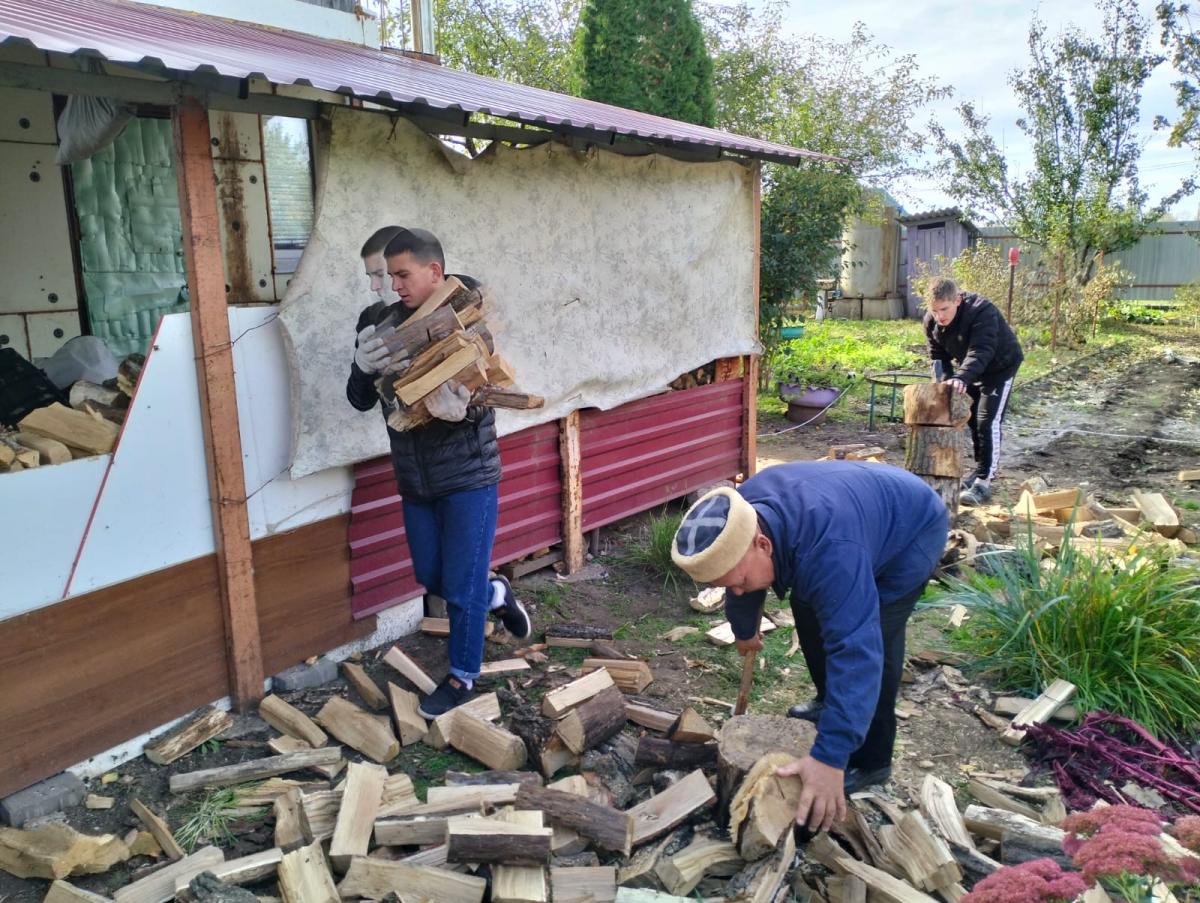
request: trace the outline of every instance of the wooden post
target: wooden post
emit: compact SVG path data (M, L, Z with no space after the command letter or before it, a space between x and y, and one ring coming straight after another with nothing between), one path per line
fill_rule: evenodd
M744 418L741 467L743 479L751 478L756 473L757 443L757 399L759 376L759 355L752 354L745 357L743 371L744 378L743 399ZM750 166L750 177L752 188L752 209L754 236L752 280L752 300L754 312L755 332L757 337L760 311L761 221L761 164L756 161Z
M585 565L585 540L582 524L582 487L580 433L580 413L576 409L560 421L560 451L562 490L562 529L564 562L568 574L576 572Z
M172 119L187 282L191 300L190 307L218 570L218 579L224 615L230 691L236 709L243 712L253 707L263 695L264 670L253 574L253 566L222 255L220 225L207 110L191 97L172 109Z

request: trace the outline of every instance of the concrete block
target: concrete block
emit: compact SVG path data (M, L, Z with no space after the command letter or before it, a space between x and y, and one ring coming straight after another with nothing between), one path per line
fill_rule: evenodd
M78 777L70 772L63 772L8 796L0 800L0 822L19 829L32 819L42 817L82 803L86 794L86 789Z
M274 676L272 686L274 692L284 692L314 688L336 680L339 676L337 663L326 657L320 657L313 665L301 664L288 669Z

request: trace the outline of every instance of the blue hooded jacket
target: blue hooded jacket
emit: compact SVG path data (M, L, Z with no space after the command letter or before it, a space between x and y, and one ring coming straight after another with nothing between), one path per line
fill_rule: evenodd
M774 591L782 600L790 590L793 603L811 606L821 628L827 663L825 704L811 756L829 766L842 769L864 740L879 698L883 660L879 608L905 598L926 583L943 553L948 531L947 509L936 493L915 475L890 465L850 462L803 462L770 467L743 483L738 491L755 508L773 545ZM726 591L725 610L735 636L742 640L755 637L766 590L740 595Z

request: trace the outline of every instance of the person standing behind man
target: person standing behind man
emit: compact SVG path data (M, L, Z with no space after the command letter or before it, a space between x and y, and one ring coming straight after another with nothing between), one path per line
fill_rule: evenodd
M991 498L991 484L999 463L1003 420L1015 376L1023 360L1023 352L1017 337L998 309L990 300L973 293L962 293L952 278L938 277L933 280L924 326L936 381L948 383L956 392L969 394L972 400L969 426L972 437L975 467L963 480L960 503L971 506L983 504Z
M448 644L449 672L432 693L422 698L419 712L429 720L469 700L482 663L486 621L491 611L517 639L531 634L530 618L504 577L489 579L489 567L496 527L501 469L494 412L488 407L471 405L467 388L450 380L423 400L433 421L413 429L398 431L388 426L392 461L401 497L406 534L417 579L429 593L445 598L450 625ZM389 305L377 302L360 313L353 361L347 385L347 398L356 409L366 412L381 401L376 382L391 356L375 330L382 321L403 323L444 281L444 252L438 239L427 230L399 228L389 237L382 252L391 286L400 299ZM363 249L364 266L375 288L376 276L368 251L374 246L370 239ZM457 277L467 288L478 288L478 281L463 275Z

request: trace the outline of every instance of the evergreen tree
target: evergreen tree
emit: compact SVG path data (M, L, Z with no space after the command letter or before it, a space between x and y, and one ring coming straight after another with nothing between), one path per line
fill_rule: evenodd
M707 52L703 33L689 0L587 0L582 13L578 42L579 58L580 94L586 98L702 125L712 125L715 118L712 63Z

